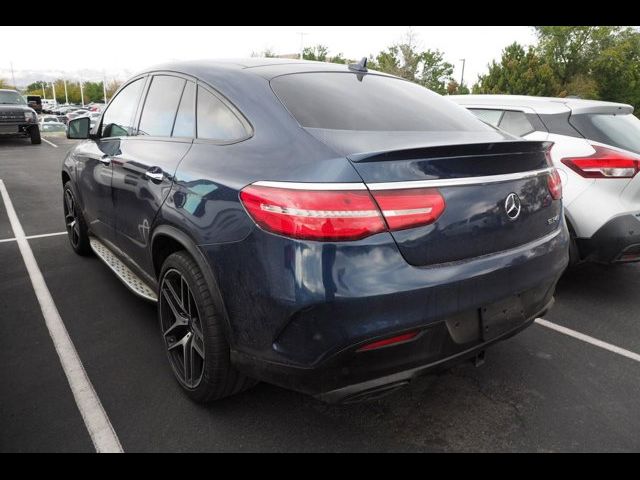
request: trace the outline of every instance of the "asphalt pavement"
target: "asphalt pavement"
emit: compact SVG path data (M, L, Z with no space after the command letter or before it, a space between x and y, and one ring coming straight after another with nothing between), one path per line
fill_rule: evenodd
M332 405L264 383L244 393L207 406L196 405L183 395L173 378L162 348L154 306L135 296L95 257L82 258L73 253L64 232L60 163L73 142L59 135L51 135L40 145L31 145L27 139L0 140L0 175L27 238L38 267L85 370L125 452L187 451L640 451L640 293L640 265L601 266L588 264L565 274L558 285L555 305L544 320L569 329L568 334L537 324L489 350L483 367L466 363L440 374L427 376L381 400L351 405ZM55 349L7 215L6 207L0 200L0 335L4 342L0 354L0 452L96 451ZM617 353L606 346L620 347ZM589 336L577 338L571 332Z

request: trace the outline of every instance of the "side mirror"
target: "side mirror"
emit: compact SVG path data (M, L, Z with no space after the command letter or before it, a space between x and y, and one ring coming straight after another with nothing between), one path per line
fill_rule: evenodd
M80 117L69 121L67 131L67 138L72 139L88 139L90 136L90 117Z

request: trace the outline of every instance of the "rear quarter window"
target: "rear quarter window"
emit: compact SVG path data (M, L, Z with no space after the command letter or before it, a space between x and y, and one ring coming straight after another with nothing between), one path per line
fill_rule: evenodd
M475 116L459 105L419 85L400 79L374 74L359 74L347 72L316 72L284 75L271 80L271 87L282 103L303 127L321 129L364 131L418 131L422 132L449 131L492 131L491 127L478 120Z
M529 134L535 130L527 118L525 113L520 111L511 111L507 110L504 113L498 125L498 127L513 135L522 136Z

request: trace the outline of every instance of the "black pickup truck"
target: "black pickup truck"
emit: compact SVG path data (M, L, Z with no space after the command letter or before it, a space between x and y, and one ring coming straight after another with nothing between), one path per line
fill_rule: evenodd
M6 136L25 136L30 137L32 144L41 144L41 139L37 116L35 110L29 107L23 97L16 90L0 89L0 138Z

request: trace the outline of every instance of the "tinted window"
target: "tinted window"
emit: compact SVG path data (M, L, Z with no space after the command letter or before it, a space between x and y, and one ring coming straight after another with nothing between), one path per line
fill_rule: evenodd
M231 110L226 106L214 95L202 87L198 87L197 112L197 134L198 138L202 138L223 141L228 141L237 140L246 137L248 133L241 122Z
M640 120L632 114L619 115L607 114L580 114L571 116L570 121L585 137L600 142L635 152L640 153Z
M503 112L502 110L482 109L470 109L470 111L483 121L497 127L500 120L502 116Z
M142 113L139 130L140 135L167 137L171 136L172 131L181 96L185 85L185 80L177 77L163 75L158 76L154 76L148 92Z
M135 135L135 130L133 126L134 117L145 79L141 78L127 85L112 101L104 114L102 126L102 137L127 136Z
M505 111L498 126L507 132L517 136L522 136L532 132L535 130L523 112L515 111Z
M175 137L188 137L190 138L195 137L195 85L193 82L187 82L180 103L176 119L172 136Z
M305 127L326 129L372 131L486 131L492 129L478 120L465 109L431 91L416 84L399 79L377 75L360 75L349 73L324 73L303 73L280 76L271 81L272 88L283 103L301 125Z

